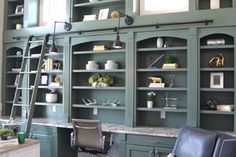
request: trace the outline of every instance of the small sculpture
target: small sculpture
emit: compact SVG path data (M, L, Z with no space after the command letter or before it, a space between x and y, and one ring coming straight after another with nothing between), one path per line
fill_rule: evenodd
M153 81L153 83L162 83L162 79L159 77L149 77L147 78Z
M212 67L223 67L224 65L224 57L221 53L219 54L218 55L211 58L209 62L209 66Z
M209 99L205 104L204 108L210 110L216 110L216 108L218 104L217 100L213 98L211 99Z
M90 99L87 99L88 102L85 101L83 97L82 100L83 101L85 105L97 105L97 103L96 99L93 98L92 102Z

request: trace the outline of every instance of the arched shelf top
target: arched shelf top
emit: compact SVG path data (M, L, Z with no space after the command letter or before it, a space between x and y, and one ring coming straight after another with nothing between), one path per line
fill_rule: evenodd
M209 41L218 42L216 41L220 42L217 44L217 43L214 45L234 45L234 37L231 35L223 33L212 33L214 34L209 34L201 37L200 40L200 45L209 45Z
M138 42L137 43L137 48L153 48L157 47L157 39L160 38L161 38L161 39L163 43L163 45L166 44L168 48L169 47L187 47L187 40L182 38L166 36L161 36L157 37L147 38L143 40L141 40Z
M8 48L6 51L8 56L9 55L16 55L17 52L20 51L22 55L23 49L24 48L16 47L10 47L12 48Z
M209 36L216 34L228 35L229 36L234 36L236 29L231 27L224 27L220 28L209 28L199 29L198 32L198 36L200 39L204 37Z

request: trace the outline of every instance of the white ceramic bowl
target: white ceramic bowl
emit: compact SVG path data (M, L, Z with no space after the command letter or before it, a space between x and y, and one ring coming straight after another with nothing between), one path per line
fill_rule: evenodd
M57 93L47 93L46 96L46 102L51 103L57 102L58 97Z

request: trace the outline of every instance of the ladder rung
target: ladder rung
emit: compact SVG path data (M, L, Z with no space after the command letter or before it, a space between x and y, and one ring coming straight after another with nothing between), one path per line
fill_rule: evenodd
M23 104L13 104L13 106L20 107L29 107L29 105Z
M32 90L32 88L27 88L19 87L16 89L23 90Z
M43 40L31 40L33 41L29 41L29 43L41 43L45 41Z

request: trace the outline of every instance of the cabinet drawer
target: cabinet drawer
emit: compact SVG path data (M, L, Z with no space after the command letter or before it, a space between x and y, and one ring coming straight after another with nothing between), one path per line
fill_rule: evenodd
M146 146L155 146L162 147L173 148L175 143L176 138L166 137L152 136L136 135L127 135L127 144L143 145Z

